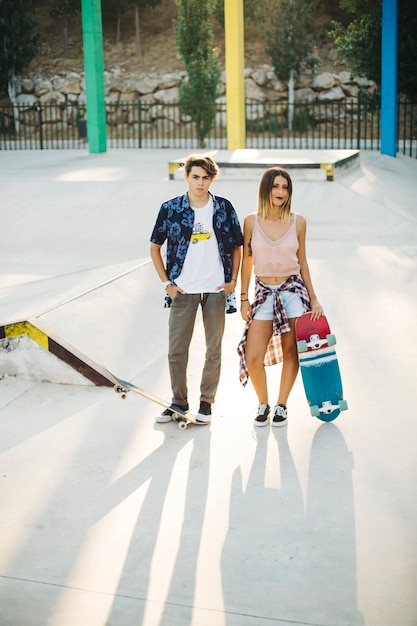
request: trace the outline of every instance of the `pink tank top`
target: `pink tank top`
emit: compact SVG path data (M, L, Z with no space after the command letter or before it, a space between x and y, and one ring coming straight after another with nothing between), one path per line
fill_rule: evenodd
M294 214L293 221L288 230L279 240L272 240L265 234L260 225L258 219L258 215L255 216L254 226L251 243L252 250L254 271L255 275L267 277L278 276L280 277L300 274L300 268L297 256L299 245L296 230L296 214Z

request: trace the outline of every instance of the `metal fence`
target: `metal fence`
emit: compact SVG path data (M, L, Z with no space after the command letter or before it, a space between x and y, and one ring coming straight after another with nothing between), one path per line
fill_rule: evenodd
M380 149L380 100L359 97L339 102L302 104L298 102L290 108L287 101L273 102L246 101L246 147L260 149ZM215 123L203 146L199 145L194 125L191 119L182 113L178 103L156 104L139 102L135 103L108 104L106 108L107 144L109 148L175 148L191 150L200 148L213 149L227 149L226 106L224 102L218 104ZM32 106L0 106L0 150L39 149L61 149L85 147L87 141L86 108L75 104L61 105L43 105L39 104ZM400 100L398 104L398 152L417 158L417 104Z

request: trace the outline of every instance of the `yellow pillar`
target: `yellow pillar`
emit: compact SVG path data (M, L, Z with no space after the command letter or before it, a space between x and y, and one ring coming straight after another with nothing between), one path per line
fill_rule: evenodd
M243 0L225 0L224 4L225 26L225 51L226 85L227 127L227 146L228 150L242 149L246 148L245 107L244 58L244 31L243 8Z

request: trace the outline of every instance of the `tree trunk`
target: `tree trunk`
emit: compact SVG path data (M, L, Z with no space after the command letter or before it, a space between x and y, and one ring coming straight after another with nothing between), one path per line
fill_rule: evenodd
M13 110L14 126L16 133L19 133L20 126L19 115L19 110L17 106L16 95L16 77L14 72L9 73L8 88L8 94L13 106Z
M293 126L294 110L294 87L295 83L294 72L295 71L291 70L290 75L288 82L288 130L292 130Z
M116 32L116 36L115 40L116 44L120 42L121 24L121 14L119 10L117 14Z
M141 41L140 37L139 16L139 5L137 2L135 5L135 32L136 52L136 56L141 57L142 55Z
M64 53L65 57L68 57L69 51L69 46L68 27L68 22L67 18L64 18Z

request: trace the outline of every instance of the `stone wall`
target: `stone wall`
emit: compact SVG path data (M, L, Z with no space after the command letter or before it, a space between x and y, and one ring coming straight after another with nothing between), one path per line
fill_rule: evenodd
M117 106L119 103L130 104L141 103L143 112L142 122L149 123L165 117L171 123L186 122L190 120L175 119L175 112L164 105L177 102L179 94L179 83L185 78L185 72L176 72L164 74L146 74L136 75L126 73L117 66L105 72L105 95L107 104L116 106L108 107L107 120L109 124L116 125L120 122L121 114ZM86 103L84 74L75 72L61 72L51 76L30 75L18 78L16 86L17 102L22 110L33 110L38 103L42 105L58 105L57 110L62 110L49 119L49 123L60 121L56 117L67 115L68 110L84 107ZM348 70L337 73L327 72L302 76L295 86L295 102L308 105L350 101L356 97L360 90L371 93L376 89L376 85L367 79L353 78ZM284 106L288 98L287 86L276 77L272 66L264 65L253 69L245 69L245 83L246 97L260 104L258 118L262 116L262 104L270 102L282 102ZM223 72L219 100L219 105L225 103L225 76ZM23 111L20 122L36 124L36 115L25 115Z

